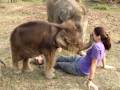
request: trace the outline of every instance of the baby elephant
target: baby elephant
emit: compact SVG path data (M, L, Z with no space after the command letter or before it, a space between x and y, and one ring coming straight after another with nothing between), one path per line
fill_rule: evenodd
M46 57L45 64L44 70L46 71L44 73L47 78L52 78L55 76L53 72L54 72L54 69L53 69L55 62L55 58L54 60L55 53L57 48L61 47L64 49L69 50L72 48L76 49L77 50L83 46L81 39L81 35L76 27L76 25L71 21L69 20L61 24L50 23L42 21L34 21L25 23L15 28L11 35L10 40L11 45L12 59L13 65L16 72L20 71L18 63L21 59L23 62L23 66L22 71L28 71L30 70L28 60L29 62L29 58L35 57L41 54L42 54Z

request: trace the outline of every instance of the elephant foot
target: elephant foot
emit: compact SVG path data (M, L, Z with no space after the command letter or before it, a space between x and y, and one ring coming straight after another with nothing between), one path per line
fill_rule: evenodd
M46 74L45 75L47 79L51 79L55 77L55 73L54 75L53 71L48 71L44 73Z
M22 71L23 73L27 72L26 73L32 72L34 70L30 68L28 68L24 69L23 67Z
M13 67L13 71L15 74L19 74L22 73L20 69L14 68Z

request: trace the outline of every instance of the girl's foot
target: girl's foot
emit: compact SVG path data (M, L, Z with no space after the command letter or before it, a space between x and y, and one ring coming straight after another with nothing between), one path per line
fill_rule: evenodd
M31 62L31 63L36 65L40 65L44 64L44 59L41 55L37 57L34 57L36 58L32 61Z

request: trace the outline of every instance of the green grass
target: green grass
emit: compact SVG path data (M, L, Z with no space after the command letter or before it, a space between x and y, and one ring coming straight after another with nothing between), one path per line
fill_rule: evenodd
M110 7L108 5L104 4L96 4L93 8L93 9L106 10L110 9Z
M46 1L47 0L22 0L23 2L27 2L38 3L42 3Z
M116 11L114 12L118 11L119 13L120 9L120 4L112 4L114 5L110 4L112 5L106 3L94 2L82 0L84 1L82 2L86 4L86 8L87 7L91 9L95 10L108 11L113 12Z
M45 78L42 73L42 68L40 68L37 66L32 65L33 69L34 69L33 72L29 73L17 74L19 75L14 74L11 67L12 63L11 56L9 40L10 35L14 28L21 23L33 20L46 20L47 18L46 9L44 5L45 4L28 2L22 3L24 2L17 2L19 3L7 4L8 3L0 4L3 7L1 8L0 9L0 59L4 60L4 61L7 65L7 67L2 69L3 73L3 77L1 78L0 79L0 90L87 90L87 89L83 84L86 78L74 76L64 73L60 71L56 71L56 75L55 79L49 80L45 79ZM90 17L89 15L89 20L92 21L93 21L93 23L89 23L89 30L91 30L94 26L96 20L98 20L98 23L103 24L105 23L106 27L111 29L107 29L113 34L111 34L112 38L112 49L108 52L107 57L107 62L108 64L116 67L119 68L120 64L120 45L115 43L116 41L120 40L120 36L119 38L120 32L119 28L120 26L120 14L118 11L118 15L116 15L115 10L113 13L107 12L103 13L103 11L98 12L97 10L96 10L92 12L93 14L97 13L98 15L102 13L103 17L99 16L96 16L100 18L96 19L92 18L92 14ZM118 71L106 70L98 69L95 77L94 82L99 86L100 90L120 90L120 71ZM68 55L72 53L65 51L64 51L61 53L56 53L59 55ZM107 13L110 16L104 18L104 15L105 17ZM101 21L102 19L102 23Z

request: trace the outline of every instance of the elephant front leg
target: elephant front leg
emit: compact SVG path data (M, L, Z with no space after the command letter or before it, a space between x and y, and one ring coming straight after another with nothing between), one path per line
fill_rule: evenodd
M44 68L45 72L45 74L46 78L50 79L55 77L54 70L55 72L54 67L56 60L54 59L54 55L52 54L48 54L50 55L47 55Z
M27 58L25 59L23 59L23 66L22 71L25 72L31 72L32 70L32 69L29 64L29 59Z

